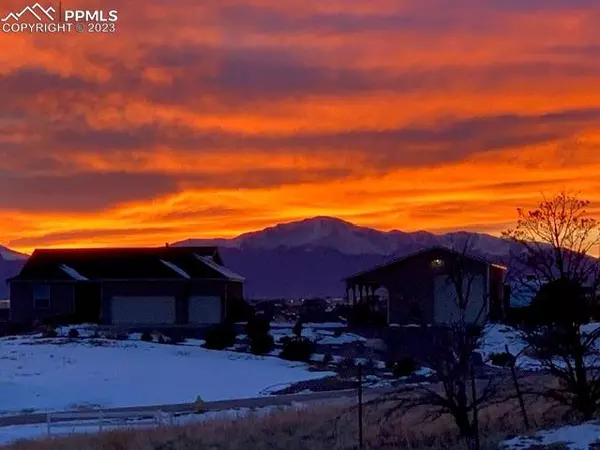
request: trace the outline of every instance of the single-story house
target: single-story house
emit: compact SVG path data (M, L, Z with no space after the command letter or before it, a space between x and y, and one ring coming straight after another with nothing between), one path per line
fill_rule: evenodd
M219 323L226 318L228 301L242 299L244 278L225 267L216 247L178 247L167 246L156 248L53 249L35 250L18 275L8 280L10 292L10 318L12 322L23 323L54 318L62 318L123 326L162 325L203 325Z
M467 255L445 247L437 246L428 248L345 278L347 301L353 305L385 299L385 313L388 324L407 324L421 322L436 324L447 324L456 321L459 315L459 298L467 304L466 321L481 323L486 320L498 321L505 317L508 306L504 294L505 267L475 256ZM456 273L462 273L462 295L458 295L459 287L461 283L457 281Z

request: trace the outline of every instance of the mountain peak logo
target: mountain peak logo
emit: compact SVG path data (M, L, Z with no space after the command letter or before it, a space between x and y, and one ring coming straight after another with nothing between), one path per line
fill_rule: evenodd
M2 18L0 22L8 22L10 21L19 22L23 16L32 16L39 22L43 21L46 18L52 21L55 21L55 16L56 10L51 6L47 8L42 7L39 3L36 3L32 6L27 6L22 10L18 13L12 12L6 15L6 17Z

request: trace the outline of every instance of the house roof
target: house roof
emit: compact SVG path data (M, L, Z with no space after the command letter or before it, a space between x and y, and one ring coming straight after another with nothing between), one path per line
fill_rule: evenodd
M34 251L19 274L8 281L91 281L114 280L175 280L198 279L219 279L242 282L244 278L223 266L223 262L216 247L174 247L166 246L154 248L54 249L39 249Z
M394 259L366 270L361 271L354 274L343 279L343 281L348 281L363 276L399 263L404 262L423 254L436 251L440 251L459 256L463 256L468 259L499 268L506 271L506 267L495 263L482 257L463 253L447 247L437 245L429 247L423 249Z
M217 271L227 278L234 281L244 281L244 278L227 268L222 265L217 264L213 259L205 255L201 255L197 253L194 253L194 257L203 262L213 269Z

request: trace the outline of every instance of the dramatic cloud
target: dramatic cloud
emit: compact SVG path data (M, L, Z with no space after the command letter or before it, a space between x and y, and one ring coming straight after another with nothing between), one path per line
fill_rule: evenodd
M504 0L431 0L424 2L401 0L287 0L130 1L112 4L95 0L69 0L64 8L119 9L116 34L0 34L0 242L24 251L44 245L147 245L188 238L230 236L281 221L326 214L385 229L445 231L460 228L497 233L514 219L515 207L535 205L541 192L575 189L594 202L592 210L600 216L600 128L600 34L600 4L594 0ZM0 7L0 17L27 6L23 0L5 0Z
M59 176L23 176L8 174L0 172L0 192L13 192L19 195L4 196L0 197L0 208L19 209L45 212L55 210L70 210L101 211L115 204L128 201L150 199L156 196L175 191L176 187L175 181L168 176L160 174L134 174L121 172L103 173L80 173L75 175Z

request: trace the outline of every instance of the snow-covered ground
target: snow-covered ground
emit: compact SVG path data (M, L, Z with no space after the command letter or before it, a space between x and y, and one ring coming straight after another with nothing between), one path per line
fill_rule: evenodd
M71 409L82 407L121 407L194 402L198 396L207 401L254 397L267 387L280 383L292 383L336 375L332 372L310 372L306 364L294 363L271 357L263 357L234 352L208 350L198 346L202 341L173 345L149 343L130 340L121 341L90 338L71 341L65 338L47 339L36 337L0 338L0 414Z
M340 328L344 328L348 325L340 322L327 322L325 323L306 323L302 325L306 328L333 329ZM295 322L271 322L271 328L291 328L295 326Z
M273 406L253 409L243 408L177 416L173 417L172 425L179 426L218 420L233 420L253 416L258 417L270 415L286 410L302 410L307 406L300 403L294 403L290 406ZM0 445L6 445L21 440L43 439L49 437L47 423L39 424L0 427ZM98 433L100 429L98 420L89 420L85 421L61 422L52 424L50 430L50 437L65 436L84 433ZM128 429L146 429L170 423L168 416L164 414L160 421L153 419L129 420L103 420L103 431L110 431Z
M553 445L564 444L570 450L587 450L591 448L600 448L600 422L588 422L578 425L566 426L551 430L544 430L532 436L524 436L518 437L505 441L501 447L503 450L522 450L533 447L540 449L546 447L550 450ZM595 442L596 447L589 447Z
M489 358L493 353L506 353L506 345L511 354L517 356L516 363L516 367L526 370L533 371L542 370L543 366L541 362L534 357L526 355L527 344L519 330L502 324L489 324L484 329L479 344L478 352L482 355L484 362L491 364ZM591 366L596 366L600 365L600 339L599 339L593 352L587 358L587 363ZM600 327L600 323L590 323L581 327L581 332L583 336L596 330ZM565 362L558 359L553 363L560 367L566 364Z
M308 325L303 327L302 332L302 336L310 339L317 344L324 345L336 345L351 344L357 342L366 342L365 338L353 333L341 333L337 337L335 332L327 329L321 329ZM291 337L295 336L291 327L273 327L270 332L277 341L284 337Z
M341 330L331 331L347 326L341 323L305 323L302 328L302 336L310 339L317 344L324 345L337 345L350 344L358 342L366 342L365 338L354 333L342 332ZM294 337L293 327L296 324L284 322L272 322L270 334L274 337L277 343L282 337ZM241 334L236 337L239 340L248 338L246 334ZM243 325L246 323L238 323L238 325Z
M534 358L527 356L523 353L527 345L517 329L501 324L490 324L484 328L479 345L478 352L482 355L484 362L490 364L489 358L492 354L505 353L507 345L509 352L513 355L517 355L516 367L528 370L541 370L542 367L539 361Z
M353 359L354 365L362 364L364 366L372 364L374 368L379 369L385 369L386 365L385 361L374 360L367 358L357 357ZM331 364L335 365L343 362L346 358L340 355L331 355ZM326 354L323 354L316 353L311 356L311 361L318 362L324 362Z
M93 324L83 324L75 326L62 326L56 328L57 335L63 337L67 337L70 330L75 328L81 338L90 337L100 337L99 330L98 326ZM128 336L133 339L139 340L141 334L132 334Z

